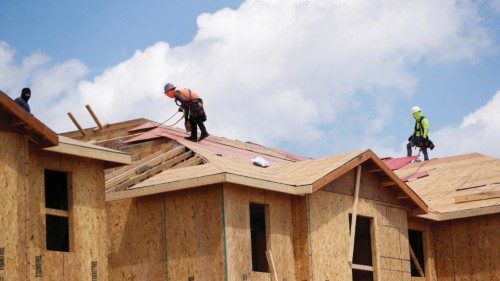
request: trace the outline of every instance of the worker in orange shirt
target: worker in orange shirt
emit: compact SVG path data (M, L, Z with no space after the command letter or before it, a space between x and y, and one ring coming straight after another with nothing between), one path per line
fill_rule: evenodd
M203 106L203 102L201 98L193 91L189 89L181 88L176 88L172 83L167 83L164 87L164 94L170 98L174 98L176 103L181 109L184 113L186 128L189 131L190 128L191 133L190 137L185 137L185 139L196 142L197 140L198 142L209 136L204 123L207 119ZM201 134L199 138L197 138L197 127L200 127Z

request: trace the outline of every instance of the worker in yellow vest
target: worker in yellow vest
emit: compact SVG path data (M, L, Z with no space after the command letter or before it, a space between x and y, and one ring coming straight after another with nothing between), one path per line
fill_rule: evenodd
M209 135L204 124L207 119L205 111L204 112L203 102L201 98L199 98L198 94L193 91L189 89L181 88L176 88L172 83L167 83L164 87L164 94L170 98L174 98L176 103L184 113L186 129L191 131L190 137L185 137L185 139L196 142L196 141L200 141L208 137ZM197 129L199 126L201 133L199 138L197 138Z
M412 156L412 147L414 146L420 148L424 156L424 161L429 160L427 148L433 149L434 145L429 138L429 121L426 117L422 115L421 110L418 106L414 106L411 110L413 116L415 120L415 122L413 134L409 137L407 147L407 156Z

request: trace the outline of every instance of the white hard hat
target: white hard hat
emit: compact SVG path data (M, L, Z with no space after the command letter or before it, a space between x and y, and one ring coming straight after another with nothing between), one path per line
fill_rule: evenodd
M416 106L415 106L411 108L412 113L415 113L421 111L420 107Z

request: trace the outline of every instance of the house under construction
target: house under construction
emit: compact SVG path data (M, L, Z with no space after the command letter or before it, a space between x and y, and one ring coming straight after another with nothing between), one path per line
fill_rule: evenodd
M66 136L132 153L133 164L121 168L106 170L106 194L110 240L109 271L111 280L143 279L160 280L467 280L497 280L499 273L500 175L500 160L478 154L473 154L413 163L414 157L382 160L369 150L316 159L308 159L279 150L213 136L199 143L184 140L185 131L141 119L111 125L107 128L84 136L78 132L67 132ZM257 156L265 158L271 164L266 168L253 165L251 160ZM472 251L477 258L469 259Z
M1 128L1 144L9 144L10 139L23 139L22 143L10 144L18 150L26 146L25 158L14 159L19 152L1 151L0 175L13 174L24 183L9 183L0 196L2 213L0 226L10 230L0 235L0 280L242 280L321 280L500 280L500 160L478 154L471 154L413 163L414 158L382 159L369 150L313 159L256 144L212 136L198 143L184 140L185 131L141 119L83 129L51 138L55 141L42 146L50 129L26 124L27 113L14 111L7 100L0 100L0 112L10 118ZM47 190L52 177L51 171L64 174L67 194L63 193L68 207L47 208ZM59 238L50 236L51 216L66 219L64 248L50 248L49 243L60 244ZM251 160L257 157L265 158L269 167L256 166ZM74 149L63 148L67 143Z

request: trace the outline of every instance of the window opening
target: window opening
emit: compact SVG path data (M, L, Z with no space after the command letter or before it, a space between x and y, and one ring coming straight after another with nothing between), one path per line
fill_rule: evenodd
M371 230L372 218L360 216L358 215L356 218L355 237L354 241L353 258L352 271L353 281L373 281L372 252L372 247L371 243L372 241ZM352 222L352 214L349 214L349 230Z
M47 250L54 251L69 252L69 198L69 186L68 184L69 174L65 172L54 171L50 170L45 170L45 193L46 243Z
M250 217L251 239L252 263L252 270L259 272L270 272L268 264L266 255L267 245L267 231L266 231L268 222L267 221L267 206L262 204L250 203Z
M423 232L415 230L409 230L409 243L414 255L411 259L411 276L416 277L424 277L425 271L424 255L423 236ZM418 266L414 259L415 257L418 262ZM420 271L418 267L420 265Z

